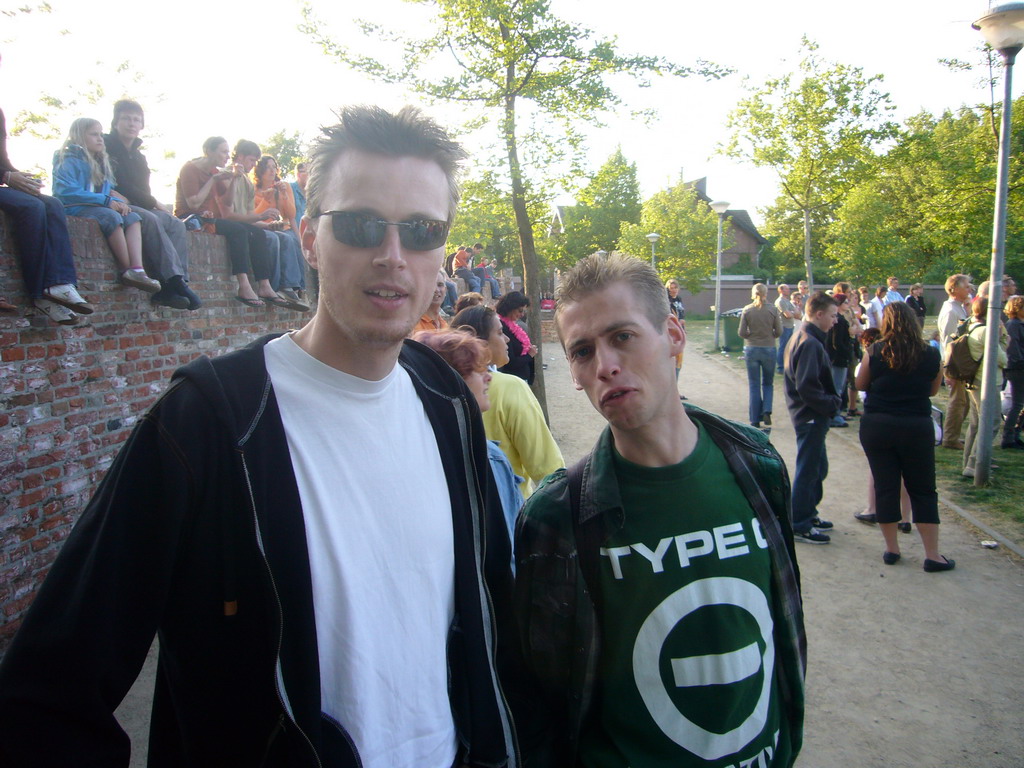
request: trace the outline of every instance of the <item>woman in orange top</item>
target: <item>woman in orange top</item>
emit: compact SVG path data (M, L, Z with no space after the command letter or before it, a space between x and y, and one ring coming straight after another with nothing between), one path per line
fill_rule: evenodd
M281 180L278 174L278 164L273 156L263 155L253 169L253 182L256 190L255 199L255 211L259 213L269 208L274 208L280 211L283 220L295 234L299 234L298 224L296 220L296 206L293 192L289 184Z
M263 155L252 170L252 179L255 190L254 209L257 214L268 209L276 209L281 214L281 223L272 224L271 229L276 230L277 237L281 240L279 270L272 284L298 308L303 305L307 306L305 299L305 264L300 245L298 223L296 219L296 206L292 187L278 177L278 164L273 156Z

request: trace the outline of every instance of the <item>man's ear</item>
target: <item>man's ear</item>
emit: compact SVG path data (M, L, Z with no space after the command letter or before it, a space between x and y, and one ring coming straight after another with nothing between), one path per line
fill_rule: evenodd
M674 314L669 314L666 320L666 327L665 332L669 339L671 352L672 357L682 353L686 344L686 334L679 320Z
M315 269L319 269L318 262L318 257L316 249L316 224L310 219L304 216L300 222L300 240L303 254L308 264Z

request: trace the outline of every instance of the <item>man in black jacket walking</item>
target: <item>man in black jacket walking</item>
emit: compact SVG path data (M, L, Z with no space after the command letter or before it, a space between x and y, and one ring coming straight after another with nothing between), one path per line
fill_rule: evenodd
M833 528L833 524L820 518L817 509L823 495L823 484L828 472L826 438L832 418L838 414L841 400L836 390L826 345L827 335L836 322L838 308L833 298L820 291L808 297L803 322L787 346L784 358L785 391L789 412L795 428L797 443L797 456L792 499L794 540L802 543L829 544L830 536L822 531Z
M159 632L160 655L149 745L149 766L346 766L428 768L519 766L507 686L516 646L511 620L511 549L488 462L480 412L461 378L433 352L404 338L429 304L459 192L454 180L465 153L440 127L409 106L394 115L372 106L343 109L340 124L326 130L312 153L307 213L301 224L304 252L321 277L319 310L307 326L291 334L261 339L240 352L188 364L129 438L64 547L0 667L0 764L7 766L128 765L130 746L113 715Z

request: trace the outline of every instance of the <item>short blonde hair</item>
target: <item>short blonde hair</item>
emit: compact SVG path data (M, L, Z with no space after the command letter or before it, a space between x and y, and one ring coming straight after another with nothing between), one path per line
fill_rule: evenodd
M1024 296L1020 295L1014 295L1009 297L1004 307L1004 312L1009 318L1020 317L1023 312L1024 314Z
M567 305L578 303L588 296L601 291L617 283L625 283L632 291L652 325L659 333L663 332L664 322L670 312L667 293L656 272L647 262L634 257L620 254L604 255L593 254L581 260L561 277L556 294L555 324L561 342L560 318Z

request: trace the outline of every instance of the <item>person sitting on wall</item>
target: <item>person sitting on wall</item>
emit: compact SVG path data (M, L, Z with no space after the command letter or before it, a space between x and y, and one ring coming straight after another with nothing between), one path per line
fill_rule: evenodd
M132 211L127 201L113 190L113 172L105 147L101 124L92 118L77 118L72 124L62 148L54 154L53 164L54 194L63 204L68 215L95 219L108 242L117 264L122 284L154 294L161 289L160 283L148 276L142 265L142 247L140 215Z
M133 212L141 217L143 259L151 273L160 281L161 289L151 297L152 304L180 309L196 310L202 306L200 298L188 285L188 251L185 224L154 197L150 184L150 169L146 158L141 151L142 140L138 137L145 124L143 108L135 101L123 99L115 102L110 134L104 134L103 138L115 178L115 191L124 197Z
M268 207L258 213L255 208L255 188L248 176L253 170L261 155L259 145L244 139L237 142L232 153L231 178L228 183L228 190L220 199L222 213L226 219L249 223L263 230L271 257L271 271L270 282L275 291L275 295L263 297L264 302L280 307L300 311L309 311L310 307L297 296L279 289L283 282L292 290L302 279L297 261L302 259L301 248L282 232L277 231L282 214L278 208Z
M95 310L76 290L77 277L63 205L53 197L40 194L42 183L35 177L16 169L7 154L5 118L0 110L0 210L7 214L13 226L12 232L28 297L37 309L59 325L76 325L80 314L90 314ZM0 298L0 308L6 313L17 312L16 306Z
M277 160L269 155L263 155L257 162L252 172L252 180L255 190L254 206L257 213L270 208L278 210L281 216L280 229L272 232L280 241L279 276L272 283L282 295L292 301L293 305L302 304L309 309L304 297L305 283L305 265L300 246L297 208L291 186L279 178Z
M463 279L466 283L467 289L472 292L479 292L481 287L481 280L469 269L472 256L466 246L461 246L456 253L452 264L454 275Z
M203 157L189 161L181 168L176 187L175 215L180 218L198 217L203 222L205 231L225 237L232 274L237 282L236 300L250 307L264 307L264 300L277 296L270 284L272 265L268 245L262 230L250 223L228 220L222 215L220 200L227 189L227 184L233 177L233 173L222 169L228 162L229 154L228 142L221 136L212 136L203 143ZM250 265L258 287L254 290L249 280Z
M489 261L484 251L484 247L482 243L477 243L473 246L472 253L472 260L477 264L472 270L473 274L481 281L481 288L484 283L490 284L491 292L491 298L496 300L501 297L500 285L493 272Z

